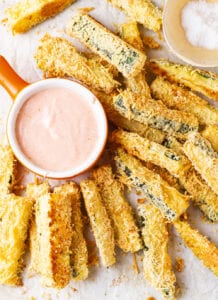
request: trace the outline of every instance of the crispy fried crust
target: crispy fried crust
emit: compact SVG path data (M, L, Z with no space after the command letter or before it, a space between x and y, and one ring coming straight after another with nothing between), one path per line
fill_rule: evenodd
M149 68L156 74L165 76L169 81L180 83L178 84L184 85L188 87L194 91L200 92L206 96L218 101L218 75L214 73L204 70L196 69L189 65L184 65L176 64L166 60L162 60L152 59L149 63Z
M170 82L159 76L152 83L150 87L151 88L152 96L157 99L161 99L164 104L171 109L175 109L191 113L197 117L199 121L199 123L204 125L207 124L218 124L218 109L211 105L206 101L201 98L190 91Z
M112 225L114 230L115 237L115 241L121 249L125 252L136 252L142 248L142 242L134 219L133 212L131 207L127 201L124 193L124 189L122 185L119 181L115 179L110 166L106 165L100 167L92 172L92 175L98 187L103 201L107 210L109 216L112 221Z
M9 145L1 145L0 148L0 195L4 195L8 194L12 191L15 179L15 165L16 161L11 148Z
M6 195L0 198L0 263L0 284L17 285L22 285L21 273L24 266L23 262L23 258L26 248L25 243L27 238L27 234L29 225L29 221L32 215L33 201L27 198L20 197L13 194L9 194L11 195Z
M213 148L217 153L218 151L218 124L214 125L210 125L206 126L206 127L201 133L202 136L210 142Z
M79 186L75 182L70 182L59 187L55 187L54 190L55 193L60 193L71 197L72 215L72 224L73 230L71 246L70 250L71 252L71 258L72 276L75 281L87 279L88 275L88 253L85 239L83 233L83 226L82 215L80 205L81 207L80 198L81 198Z
M162 21L162 11L157 7L149 0L133 0L129 1L123 0L108 0L113 5L122 10L132 19L139 23L144 25L147 28L154 31L158 31L161 29Z
M163 217L158 209L154 205L150 204L140 204L138 207L138 211L140 219L142 237L145 245L143 265L143 272L146 279L156 288L160 291L164 299L172 300L175 299L175 290L176 278L173 272L172 267L172 263L168 251L168 243L169 239L168 234L166 221Z
M180 147L180 152L173 150L169 151L168 147L174 149L174 147L179 148L179 143L173 139L167 142L168 148L143 138L138 135L134 133L129 133L122 130L117 130L112 133L112 141L120 145L126 149L128 153L136 156L144 161L149 162L166 169L174 176L179 179L180 184L183 186L192 197L192 199L196 205L200 208L205 215L210 221L214 222L218 221L218 197L209 187L205 182L193 168L190 162L181 152L181 144ZM164 178L160 172L159 174Z
M68 76L73 77L80 81L84 84L89 86L97 90L103 91L106 93L111 93L115 88L119 86L119 83L113 79L113 76L111 68L103 65L102 63L95 58L89 58L79 53L75 47L67 40L63 38L57 37L52 37L47 33L40 41L40 43L35 55L36 62L39 68L50 77L63 77Z
M214 151L214 150L209 142L209 141L202 137L199 133L197 133L189 135L189 139L186 142L183 147L183 149L185 153L188 157L196 169L201 175L208 184L214 191L218 196L218 153Z
M174 224L175 227L177 231L187 246L188 246L198 259L200 259L205 266L209 269L217 276L218 276L218 250L215 245L211 242L197 230L193 229L188 222L184 221L177 220Z
M102 104L107 114L108 119L118 127L125 129L129 131L135 132L142 136L144 136L151 140L161 144L164 140L165 138L165 134L163 131L153 128L148 127L145 125L137 121L133 120L129 120L129 119L122 116L115 108L113 101L113 95L107 95L104 93L94 92Z
M31 221L30 232L30 254L31 258L30 263L30 270L38 273L41 271L37 269L40 265L39 247L40 247L38 238L37 237L37 229L36 225L35 214ZM49 193L50 189L48 182L46 182L39 184L31 183L27 185L26 190L26 194L28 198L33 198L35 202L36 202L39 197L41 196Z
M100 255L103 265L106 267L113 265L115 262L115 257L114 250L115 246L113 229L105 207L97 187L94 181L90 180L84 180L80 182L81 189L83 196L85 204L86 209L89 217L92 229Z
M162 130L168 133L176 136L182 139L186 139L189 132L196 131L198 130L198 122L197 118L192 115L185 112L175 110L171 110L166 107L161 101L156 101L152 99L147 99L141 95L140 97L127 89L123 91L118 95L113 97L113 101L117 111L125 117L131 120L135 120L144 124L145 125L153 128Z
M23 0L10 7L6 10L6 14L8 19L8 23L11 28L13 33L23 33L27 31L34 26L40 23L49 18L54 16L63 10L68 6L76 0L35 0L34 2L29 0Z
M115 157L115 159L118 175L121 181L128 186L134 187L144 195L157 207L158 207L164 217L166 217L171 222L178 218L181 214L185 212L189 205L188 197L181 194L174 188L168 185L159 175L148 169L138 160L132 156L127 154L125 151L119 148Z
M32 229L32 247L36 246L37 249L33 257L37 260L32 265L40 275L42 275L44 285L58 288L62 288L67 285L71 278L70 255L70 249L72 237L71 214L71 199L67 194L66 196L61 193L57 193L53 194L48 192L48 185L45 183L38 187L33 185L29 187L29 192L34 191L36 199L35 218L35 223ZM38 260L36 257L38 254Z
M142 41L138 27L138 25L135 21L131 21L131 22L121 24L119 28L119 33L122 39L137 49L141 51L144 51L144 49ZM145 74L144 70L141 72L136 75L136 76L129 79L126 79L125 84L126 82L126 87L133 91L134 93L142 95L149 98L151 97L150 90L150 89L146 81Z
M146 59L146 55L142 52L138 50L133 47L111 32L106 28L91 17L89 15L81 13L73 17L71 22L68 28L68 33L74 37L79 39L83 43L91 50L95 53L99 54L103 59L107 61L113 65L126 77L131 77L136 75L143 69Z

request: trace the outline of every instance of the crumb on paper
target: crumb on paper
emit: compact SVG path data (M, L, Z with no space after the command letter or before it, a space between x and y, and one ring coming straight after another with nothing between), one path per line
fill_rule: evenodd
M160 48L160 44L156 41L155 40L152 36L143 36L142 39L143 43L145 47L148 47L152 49L158 49Z
M78 292L78 289L77 289L73 287L70 289L74 292Z
M4 25L5 24L7 23L8 19L9 18L5 18L1 20L0 23Z
M28 299L31 300L35 300L35 298L36 297L32 296Z
M132 253L133 263L132 267L133 267L134 272L137 274L139 274L139 270L137 262L137 258L135 253Z
M141 192L140 191L136 191L136 195L141 195Z
M155 300L155 298L153 297L149 297L145 300Z
M118 286L121 284L125 282L128 282L129 281L128 277L124 274L120 274L118 277L113 279L111 285L109 286L113 287Z
M84 7L79 9L80 12L85 14L90 12L90 11L94 10L94 7Z
M176 266L175 264L176 269L178 272L182 272L184 269L184 259L182 258L176 258Z
M140 198L138 199L137 200L138 205L139 204L143 204L146 200L145 198Z

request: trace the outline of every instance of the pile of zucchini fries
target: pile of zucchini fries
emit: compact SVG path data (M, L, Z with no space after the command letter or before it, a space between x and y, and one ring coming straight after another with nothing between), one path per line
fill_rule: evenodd
M191 202L201 210L206 220L214 223L218 221L218 130L218 110L194 92L199 92L218 101L218 75L210 72L170 62L166 60L147 60L137 22L155 31L161 28L161 12L148 1L110 1L112 4L125 11L134 20L121 26L117 35L111 32L86 13L80 13L74 16L67 29L69 34L84 44L93 53L81 53L68 40L46 34L40 41L35 57L38 66L44 73L46 77L73 77L89 87L102 103L108 118L117 128L109 136L109 146L112 152L114 171L110 165L103 165L93 170L89 179L81 181L79 186L73 182L54 188L53 193L47 183L34 183L27 186L26 195L32 204L27 207L28 213L23 225L17 215L13 216L23 228L23 235L19 239L19 248L16 248L18 236L10 236L13 246L3 245L0 253L8 253L0 258L0 282L15 285L21 282L22 257L24 252L30 211L35 211L30 231L31 269L42 276L44 285L60 288L64 287L71 279L84 280L88 275L88 253L86 241L83 234L83 218L81 210L81 202L83 200L103 266L108 267L116 263L115 244L125 252L135 252L144 249L143 270L145 278L160 291L164 299L175 299L176 288L176 279L168 249L169 234L167 224L171 222L185 243L207 268L218 277L218 250L212 242L191 226L183 216ZM0 180L0 189L5 197L15 197L8 187L13 181L13 157L9 156L6 168L2 159L0 167L4 168ZM138 225L132 209L125 196L124 186L135 189L142 194L145 201L137 204ZM147 5L145 11L150 14L146 21L138 18L136 7L129 4L137 2L139 6ZM7 214L1 215L1 209L0 214L2 224L0 228L1 240L6 238ZM9 256L14 250L17 254L16 258L18 263L9 268L10 261ZM146 79L146 75L149 71L157 76L149 87ZM11 207L3 207L8 212Z

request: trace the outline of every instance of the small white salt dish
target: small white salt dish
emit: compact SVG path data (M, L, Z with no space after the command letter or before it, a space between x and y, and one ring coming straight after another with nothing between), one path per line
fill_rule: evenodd
M41 176L53 179L65 179L74 177L87 171L93 166L100 157L105 147L108 133L108 127L106 115L102 106L98 99L85 87L77 82L67 79L53 78L41 80L31 84L29 84L17 75L4 58L0 54L0 84L2 84L11 96L14 101L8 116L7 123L7 134L8 140L16 158L28 169L34 173ZM86 161L77 167L66 171L51 171L43 169L37 166L29 159L25 156L20 147L16 135L16 123L17 117L21 108L30 97L35 94L46 89L59 88L65 88L73 90L71 91L76 91L92 104L91 106L95 117L98 123L99 132L97 141L95 147Z
M208 49L203 47L197 46L192 45L188 40L185 30L182 24L182 13L183 9L189 2L193 2L193 0L182 0L178 1L174 0L167 0L164 7L163 18L163 31L164 35L167 45L174 55L175 55L179 58L185 62L195 66L204 67L218 67L218 49ZM207 0L208 3L218 3L218 0ZM198 0L194 0L197 2Z

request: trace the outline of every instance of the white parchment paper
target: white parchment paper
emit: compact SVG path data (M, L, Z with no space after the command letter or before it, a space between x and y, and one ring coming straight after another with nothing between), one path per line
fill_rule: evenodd
M120 299L131 300L146 300L148 296L153 296L157 300L162 299L160 295L143 277L141 266L142 252L136 255L140 271L137 275L133 268L133 260L131 255L125 255L117 250L117 261L116 265L108 269L101 267L91 267L88 279L83 282L76 283L72 281L67 287L60 291L49 288L43 288L40 284L40 278L37 276L31 276L28 271L28 254L26 259L27 263L27 267L24 273L24 287L15 288L4 286L0 286L0 300L12 300L43 299L67 300L71 299L80 300L101 300L105 299L110 300ZM0 23L0 54L4 55L19 75L29 82L33 82L43 77L37 68L33 58L36 47L41 36L48 32L53 35L66 36L65 31L65 27L71 16L79 7L95 7L91 14L112 30L116 30L116 24L120 23L126 19L124 14L115 9L105 0L77 0L76 3L57 16L37 26L25 34L13 36L8 28L4 25ZM185 262L185 266L184 271L180 273L176 272L177 282L181 289L181 295L178 299L185 300L218 300L218 279L208 270L202 264L183 243L176 233L172 230L170 241L170 251L172 255L173 261L178 257L183 258ZM198 209L190 207L189 211L193 226L199 229L202 233L206 235L218 246L218 226L204 223ZM0 133L4 132L5 126L5 121L10 107L12 103L10 98L0 85ZM147 51L148 56L170 58L171 60L178 61L162 42L161 50ZM10 0L2 0L0 3L0 19L5 19L4 9L18 1ZM130 195L128 200L135 206L137 195ZM157 3L161 6L164 1L158 0ZM81 46L77 41L76 45ZM70 40L75 43L73 39Z

